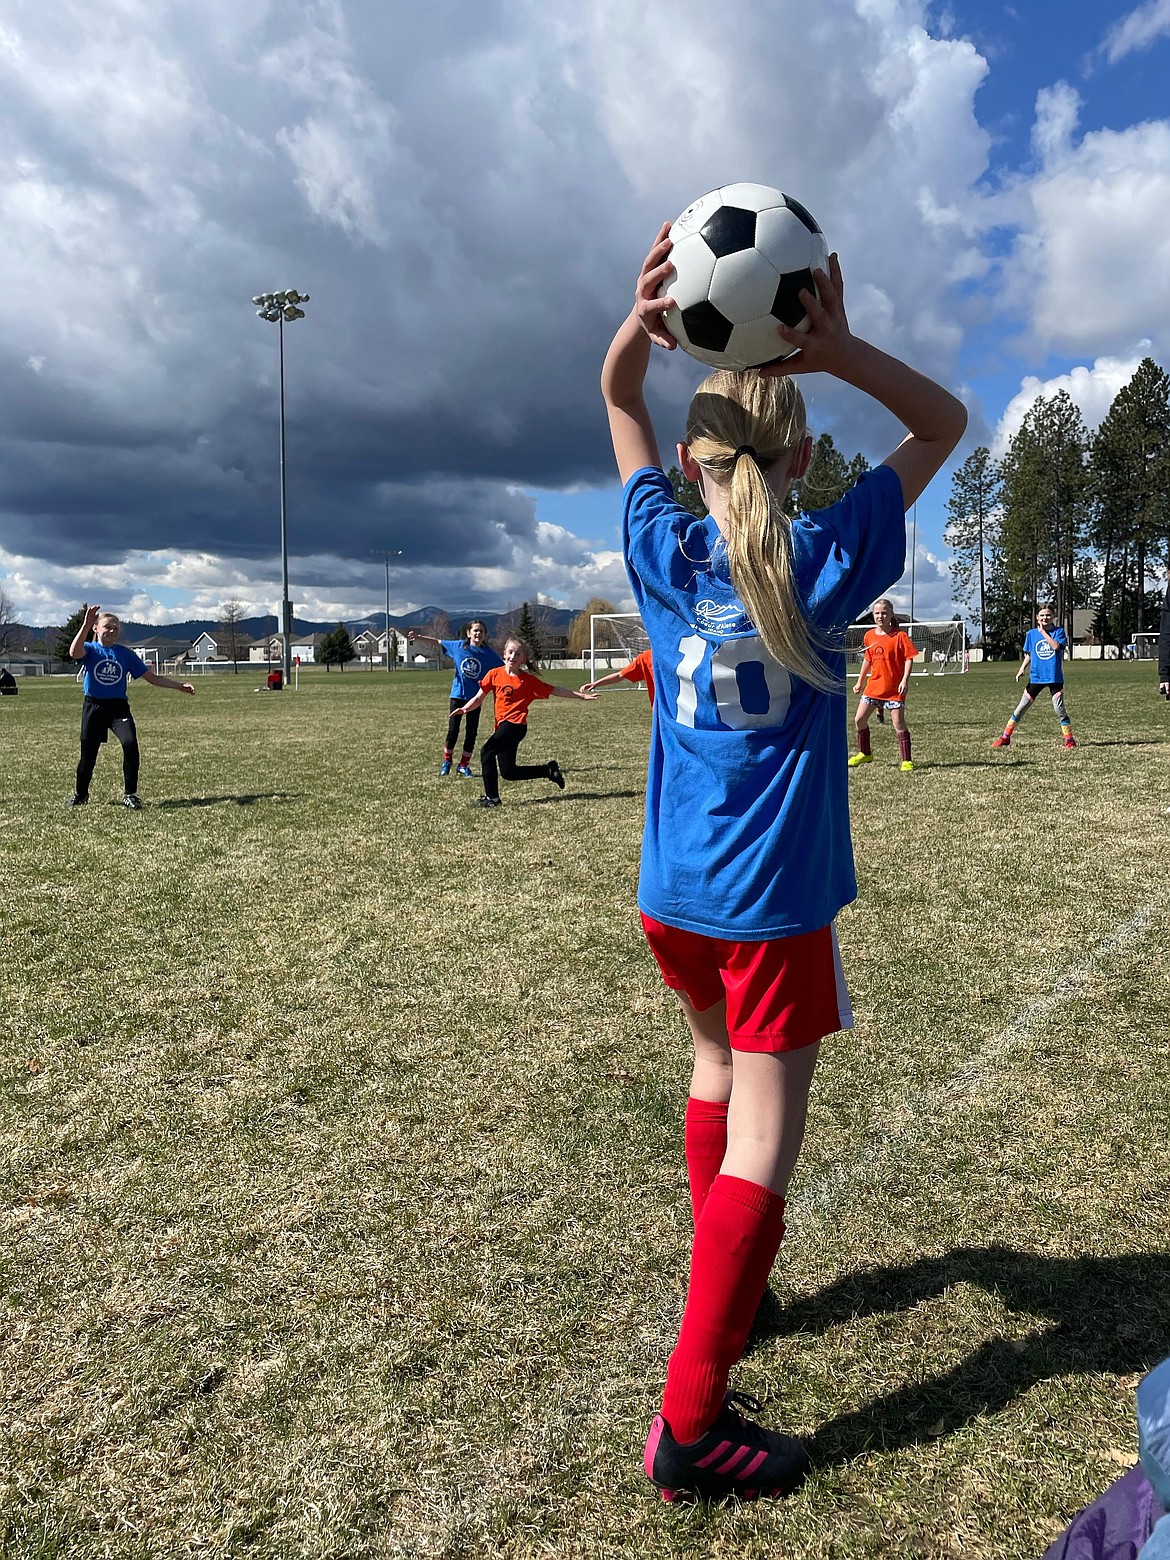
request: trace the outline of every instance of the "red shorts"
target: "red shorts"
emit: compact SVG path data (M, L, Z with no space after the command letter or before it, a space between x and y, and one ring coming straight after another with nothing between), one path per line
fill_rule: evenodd
M684 994L696 1010L703 1011L726 999L726 1030L732 1049L757 1052L781 1052L801 1049L838 1030L852 1028L853 1017L832 924L807 934L762 941L725 940L664 925L642 914L642 926L667 986Z

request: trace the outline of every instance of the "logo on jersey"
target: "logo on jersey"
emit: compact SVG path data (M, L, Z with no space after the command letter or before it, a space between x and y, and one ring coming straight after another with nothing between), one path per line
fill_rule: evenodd
M469 655L463 657L459 664L459 671L463 677L478 680L483 676L481 661L477 658Z
M116 660L109 658L104 658L95 665L92 674L96 682L104 686L116 685L123 680L123 672L121 666Z
M753 626L739 602L719 603L710 599L704 599L696 602L694 610L695 626L703 632L727 636L751 632Z
M1035 647L1032 653L1042 660L1048 660L1053 659L1057 652L1056 648L1045 639L1041 638Z

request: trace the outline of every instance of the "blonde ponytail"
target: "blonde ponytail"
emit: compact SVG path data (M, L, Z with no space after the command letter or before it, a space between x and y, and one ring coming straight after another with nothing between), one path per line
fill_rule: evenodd
M692 457L727 491L726 542L731 581L768 651L786 669L820 691L839 692L841 685L817 653L818 643L797 592L792 545L791 522L764 476L768 469L801 446L808 429L803 398L793 380L720 370L706 378L695 394L688 415L686 439Z

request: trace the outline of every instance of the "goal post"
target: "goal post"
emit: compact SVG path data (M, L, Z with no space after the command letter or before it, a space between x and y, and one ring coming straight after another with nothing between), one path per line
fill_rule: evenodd
M909 636L919 653L913 664L911 676L933 675L938 676L966 672L970 664L966 623L962 619L947 621L926 621L900 623L900 628ZM864 637L875 626L872 621L851 624L846 633L846 655L850 665L860 666L864 655Z
M639 613L615 613L611 614L590 614L590 639L587 666L590 678L623 668L651 644Z

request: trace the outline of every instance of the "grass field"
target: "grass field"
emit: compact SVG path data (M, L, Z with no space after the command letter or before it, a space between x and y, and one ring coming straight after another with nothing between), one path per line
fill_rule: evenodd
M663 1506L639 1466L683 1300L690 1225L680 1135L688 1063L682 1027L640 937L634 904L647 720L641 693L538 706L522 760L559 756L570 787L508 786L498 813L469 809L479 785L436 776L448 681L435 674L307 673L297 694L255 696L255 672L200 680L194 701L138 685L144 812L122 810L117 744L102 751L90 807L68 814L80 700L73 681L30 681L0 705L0 836L6 904L0 1015L4 1160L0 1221L0 1524L4 1557L724 1556L820 1560L1038 1557L1073 1513L1136 1459L1132 1389L1170 1348L1169 715L1147 666L1074 663L1066 692L1081 747L1064 754L1050 709L1034 709L1008 753L987 748L1016 698L1010 666L912 685L916 773L900 775L892 732L875 728L876 763L850 777L861 896L838 922L858 1029L826 1044L774 1288L780 1306L736 1377L766 1402L769 1422L809 1437L817 1472L789 1502L707 1508Z

